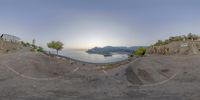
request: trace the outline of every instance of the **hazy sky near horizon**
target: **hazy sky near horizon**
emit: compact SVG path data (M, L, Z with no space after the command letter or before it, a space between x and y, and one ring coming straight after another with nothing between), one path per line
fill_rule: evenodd
M90 48L96 46L108 46L106 45L118 46L150 45L159 39L165 39L169 37L169 36L186 34L191 32L196 34L200 34L200 5L199 7L200 1L198 0L0 0L0 33L6 33L18 36L25 41L31 41L36 38L36 43L46 48L46 43L52 40L60 40L65 44L65 48Z

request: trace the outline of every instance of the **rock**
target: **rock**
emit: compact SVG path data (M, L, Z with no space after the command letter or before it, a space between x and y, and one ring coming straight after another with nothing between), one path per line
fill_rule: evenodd
M178 42L173 42L165 45L157 46L153 46L147 49L146 55L147 54L151 54L166 55L186 55L195 54L199 54L200 52L199 53L200 47L200 41L189 41L185 42L181 41L176 41Z

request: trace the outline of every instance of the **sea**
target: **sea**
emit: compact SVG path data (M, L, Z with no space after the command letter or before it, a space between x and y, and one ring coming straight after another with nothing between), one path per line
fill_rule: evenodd
M85 51L87 50L67 50L69 49L65 50L59 51L59 55L60 55L71 58L77 60L85 62L94 63L110 63L122 61L128 59L128 55L127 54L115 53L111 56L106 56L99 54L90 54Z

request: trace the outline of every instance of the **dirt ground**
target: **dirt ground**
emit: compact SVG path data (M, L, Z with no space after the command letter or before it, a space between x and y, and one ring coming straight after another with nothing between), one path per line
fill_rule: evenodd
M4 54L0 55L0 100L198 100L200 97L200 55L182 56L150 56L138 58L134 60L128 64L122 65L118 67L113 69L105 70L100 69L103 65L88 64L84 64L64 59L58 58L53 58L40 53L35 53L30 51L26 49L21 49L23 50L13 53Z

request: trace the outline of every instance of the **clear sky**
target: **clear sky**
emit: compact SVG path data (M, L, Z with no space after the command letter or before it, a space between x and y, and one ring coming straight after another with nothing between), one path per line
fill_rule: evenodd
M36 43L46 48L46 43L52 40L60 40L65 44L65 48L90 48L96 46L104 46L108 45L117 46L126 46L145 45L149 45L153 43L159 39L165 39L169 37L169 36L186 34L191 32L196 34L200 33L200 0L0 0L0 33L6 33L18 36L25 41L32 41L32 39L36 39Z

